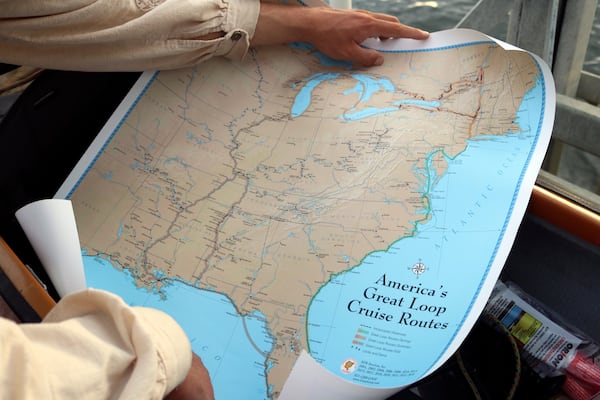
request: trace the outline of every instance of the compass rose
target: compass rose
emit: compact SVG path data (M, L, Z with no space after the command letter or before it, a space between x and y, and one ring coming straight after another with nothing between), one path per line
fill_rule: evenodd
M426 272L427 268L425 264L419 260L418 262L413 265L410 269L415 275L419 276Z

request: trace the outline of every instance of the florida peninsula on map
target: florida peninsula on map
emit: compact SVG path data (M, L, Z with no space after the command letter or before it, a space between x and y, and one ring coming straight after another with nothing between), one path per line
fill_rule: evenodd
M503 260L501 249L513 243L508 232L523 214L514 209L531 188L530 169L536 173L549 136L543 125L549 111L549 78L536 58L524 51L506 50L492 39L476 38L443 45L429 43L418 49L386 49L384 65L368 69L353 69L347 63L330 60L303 43L251 50L240 64L219 57L190 69L145 73L131 102L109 130L91 162L63 195L73 201L89 286L116 292L131 303L167 310L184 328L209 370L217 399L278 399L300 353L305 351L329 372L351 383L376 388L400 387L416 381L438 364L461 332L487 280L497 278Z

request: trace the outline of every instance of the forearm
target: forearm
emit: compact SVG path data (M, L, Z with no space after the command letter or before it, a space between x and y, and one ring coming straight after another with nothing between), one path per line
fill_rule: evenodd
M194 65L215 56L225 56L236 59L242 59L250 44L256 46L287 43L298 41L311 43L320 51L330 57L366 66L379 64L384 59L377 52L359 47L369 37L426 39L428 34L420 30L402 24L393 16L363 11L339 10L327 7L310 7L277 4L255 0L165 0L156 4L151 1L80 0L0 0L0 62L48 68L97 71L135 71L180 68Z
M177 68L194 65L214 56L229 56L240 59L245 54L254 31L259 10L259 0L167 0L163 2L95 0L0 0L0 62L60 69L107 71L144 70ZM135 4L151 4L147 6L139 6Z
M92 290L78 293L61 300L43 323L17 325L0 319L0 398L38 399L47 398L75 399L128 398L160 399L183 380L190 368L192 354L189 341L179 326L167 315L156 310L129 307L120 299L105 292Z

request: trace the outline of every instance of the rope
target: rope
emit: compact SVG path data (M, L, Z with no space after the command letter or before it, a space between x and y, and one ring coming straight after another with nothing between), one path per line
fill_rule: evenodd
M490 314L484 313L480 319L489 325L499 330L508 340L510 342L515 364L513 380L506 397L506 400L512 400L519 385L521 373L521 356L519 348L511 333L497 318ZM468 385L471 390L473 395L476 400L483 400L480 392L471 375L466 367L462 356L460 350L455 353L455 357L459 368Z

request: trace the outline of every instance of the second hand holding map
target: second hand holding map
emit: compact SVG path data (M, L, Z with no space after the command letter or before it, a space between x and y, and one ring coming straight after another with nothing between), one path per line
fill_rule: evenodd
M470 326L468 320L484 306L477 298L488 295L504 260L526 201L548 140L548 113L553 114L553 100L547 98L551 79L532 55L521 51L507 51L489 39L463 32L456 43L438 45L433 37L422 50L389 50L384 66L354 71L347 64L330 60L302 44L252 50L241 65L217 58L191 69L146 75L137 94L107 133L93 162L68 181L59 193L73 201L90 286L114 291L131 303L163 308L181 323L210 372L218 399L241 398L231 379L243 374L248 399L277 399L298 357L304 350L329 371L350 382L374 388L402 387L417 380L439 363Z

